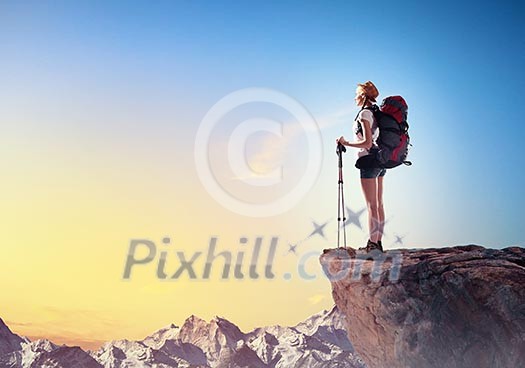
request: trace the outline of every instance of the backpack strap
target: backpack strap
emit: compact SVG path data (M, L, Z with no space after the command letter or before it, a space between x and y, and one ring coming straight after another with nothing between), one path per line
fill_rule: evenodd
M372 106L365 107L366 103L366 99L365 102L365 103L361 109L360 109L355 118L354 121L357 121L357 125L358 127L356 131L356 133L363 133L363 129L361 124L358 120L358 118L361 112L366 109L367 110L371 111L373 114L379 109L377 105L376 104L370 105Z
M357 121L358 118L360 113L366 108L364 107L362 107L359 111L354 119L354 121Z
M368 110L374 113L379 109L377 105L375 104L372 105L367 107L363 106L359 111L354 119L355 122L359 116L360 113L364 110Z

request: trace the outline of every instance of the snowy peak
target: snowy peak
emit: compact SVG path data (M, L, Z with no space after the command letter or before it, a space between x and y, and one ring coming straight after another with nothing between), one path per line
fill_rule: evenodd
M47 339L39 339L34 341L29 344L29 349L34 352L49 351L51 351L58 348L58 346Z
M67 368L71 367L80 368L103 368L103 365L98 362L88 354L78 347L73 347L61 346L49 352L47 351L42 353L33 363L30 367L62 368Z
M216 364L217 367L224 367L247 368L268 368L269 366L262 361L255 351L245 344L241 344L239 348L234 351L230 351L226 350L223 352L221 352L219 359Z
M313 315L304 321L295 326L296 329L306 335L312 337L307 341L311 344L316 344L316 340L319 340L331 343L340 347L342 351L353 352L354 349L348 338L344 324L345 320L345 317L335 305L332 309L323 311Z
M46 339L24 344L21 338L11 333L5 324L0 324L3 340L18 341L18 350L0 354L0 367L21 368L45 367L50 368L131 368L136 367L173 368L290 368L297 367L320 368L330 368L335 366L345 368L365 368L354 352L343 326L343 316L337 308L315 314L293 327L281 326L277 325L257 328L248 333L243 333L238 326L223 317L215 316L208 322L194 315L186 319L181 327L171 324L157 331L140 341L118 340L107 342L97 351L85 352L77 347L58 346Z
M216 316L209 322L206 321L196 316L192 315L183 324L178 335L181 341L195 344L199 346L202 340L211 338L215 340L215 342L222 346L228 346L235 347L238 341L244 339L244 335L236 325L224 318Z
M181 333L188 334L194 333L201 330L207 330L208 326L208 323L204 320L194 315L192 315L186 319L180 329Z
M102 351L99 357L101 357L103 361L104 360L114 362L121 361L126 359L126 354L121 349L116 346L109 345L106 349L102 350Z
M296 325L295 328L300 331L309 335L314 334L316 329L317 329L321 326L329 327L335 329L344 329L344 321L345 317L335 306L329 310L324 310L320 312L313 315L312 316Z
M184 326L193 325L206 325L207 323L205 320L197 316L192 314L191 316L186 319L183 325L184 328Z
M169 340L174 340L179 337L180 329L176 324L170 324L169 326L162 328L150 335L146 337L143 341L144 344L150 347L157 349L164 345L165 342Z
M221 317L215 316L210 323L210 332L213 333L220 334L224 335L228 342L235 343L240 340L243 340L245 336L237 326L228 320Z
M206 354L203 350L193 344L187 343L181 341L173 340L167 340L164 344L160 349L161 351L174 358L176 358L186 362L193 366L206 366L208 361Z
M20 337L12 332L0 317L0 355L6 354L15 351L22 349L22 344L26 341Z
M192 314L190 317L186 319L181 328L180 327L179 337L182 341L187 342L193 343L199 341L203 336L208 336L209 330L209 323L202 319Z

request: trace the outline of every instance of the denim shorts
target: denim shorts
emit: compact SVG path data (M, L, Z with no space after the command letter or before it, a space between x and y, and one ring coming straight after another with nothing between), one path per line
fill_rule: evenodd
M363 169L360 169L360 177L363 179L371 179L379 177L383 177L386 173L386 169L384 168L367 168Z

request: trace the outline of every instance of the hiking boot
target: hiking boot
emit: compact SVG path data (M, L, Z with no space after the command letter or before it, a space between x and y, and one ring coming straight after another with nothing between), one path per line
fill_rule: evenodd
M369 239L366 246L358 249L360 250L364 250L368 253L374 250L378 250L381 252L383 252L381 241L378 241L378 243L375 243L373 242Z

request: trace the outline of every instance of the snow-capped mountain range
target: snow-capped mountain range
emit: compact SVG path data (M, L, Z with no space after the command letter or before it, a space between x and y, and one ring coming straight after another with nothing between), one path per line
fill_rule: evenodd
M170 368L174 367L187 368L287 368L295 367L314 368L341 367L346 368L365 368L364 364L355 354L344 327L344 317L335 306L331 310L319 312L293 327L277 326L260 327L244 334L235 324L221 317L215 317L209 322L192 315L180 327L173 324L159 330L139 341L119 340L107 342L97 351L85 351L78 347L58 346L45 339L33 341L15 334L0 320L0 368L133 368L137 367Z

